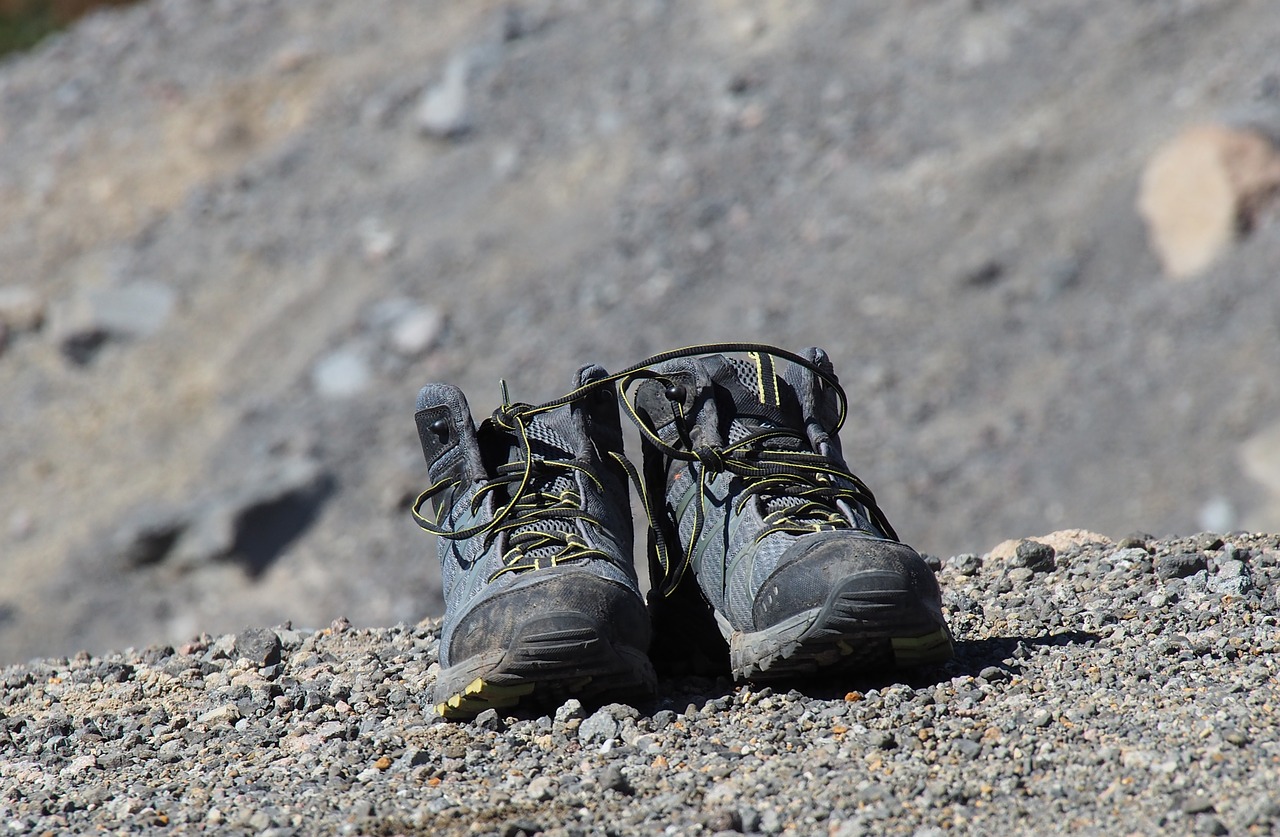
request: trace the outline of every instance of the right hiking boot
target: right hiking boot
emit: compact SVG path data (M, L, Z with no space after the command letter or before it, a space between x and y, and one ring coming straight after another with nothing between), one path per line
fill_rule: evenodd
M915 551L900 541L867 487L846 465L837 434L845 416L845 398L825 353L815 348L799 356L764 346L722 344L734 352L703 355L704 346L665 354L665 361L623 379L623 392L636 385L630 409L645 442L644 494L655 537L651 547L654 659L662 672L715 674L718 666L739 679L762 681L939 664L953 657L952 640L942 612L940 590L932 571Z
M414 505L418 525L438 536L445 609L440 645L440 670L433 693L436 713L449 718L468 718L487 708L531 704L552 708L566 698L635 700L651 697L657 683L647 655L651 629L632 558L632 526L616 391L609 381L551 409L506 404L476 428L463 392L449 384L431 384L420 390L415 417L432 484ZM575 391L606 376L601 368L589 365L577 373ZM429 499L434 503L435 518L424 517L420 508Z

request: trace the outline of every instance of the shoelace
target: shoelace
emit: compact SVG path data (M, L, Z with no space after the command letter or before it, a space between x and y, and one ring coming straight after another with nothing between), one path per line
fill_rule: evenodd
M578 463L534 457L527 429L534 416L584 399L601 388L618 384L620 402L640 433L642 442L667 457L699 465L699 497L690 544L696 544L706 517L705 506L709 483L718 473L730 472L747 481L737 511L753 497L797 498L801 501L770 511L758 539L774 532L802 533L854 526L852 504L863 507L886 536L898 538L867 486L858 477L814 452L765 446L771 440L791 439L807 446L807 439L797 432L779 428L763 429L725 446L690 445L680 448L666 444L638 411L626 392L641 380L654 380L671 390L675 383L652 368L678 358L731 353L761 354L794 363L814 373L836 394L839 408L831 433L837 434L847 416L847 396L833 375L800 355L768 345L744 342L701 344L656 354L623 370L588 382L560 397L540 404L510 403L503 384L503 404L492 415L493 424L516 435L520 449L518 461L506 464L472 496L471 511L475 515L485 494L508 486L509 500L487 521L457 530L442 525L444 506L433 522L419 513L424 502L459 483L454 477L441 480L419 495L412 508L414 519L425 530L442 537L459 540L481 535L487 544L502 531L512 532L499 574L537 568L542 562L526 560L527 551L544 546L559 546L547 563L553 564L604 553L589 546L577 534L529 528L539 520L575 519L598 526L603 524L588 514L577 491L549 493L534 486L548 481L534 478L561 468L583 472L599 487L597 477ZM660 512L636 467L625 456L610 452L638 491L663 575L656 588L663 596L674 592L690 563L690 554L681 550L676 558L658 521ZM671 400L680 428L687 426L681 403Z
M755 543L776 532L798 534L856 527L853 506L862 507L885 535L896 540L897 535L866 484L854 474L836 466L824 456L806 449L810 443L804 434L785 428L762 428L733 443L721 446L691 444L687 431L688 420L683 411L682 399L674 398L670 381L665 381L683 448L667 444L624 395L635 376L622 379L623 401L644 442L665 457L689 463L697 471L698 497L689 539L689 549L671 560L671 548L647 506L657 559L664 573L657 589L667 596L677 587L691 563L691 553L699 541L707 515L706 506L710 485L720 473L731 473L745 482L734 509L739 514L753 498L760 498L767 509L771 500L784 500L788 503L765 513L763 529L755 536ZM831 433L837 433L846 417L847 397L833 377L807 359L769 347L754 347L752 351L766 352L798 364L814 372L837 393L840 409ZM696 354L715 353L704 349Z
M571 488L553 490L557 478L565 473L582 473L602 490L598 477L580 463L564 460L553 460L537 457L532 452L527 427L534 415L545 411L529 405L507 403L494 412L493 422L499 427L515 434L521 452L517 460L498 466L494 477L486 481L473 495L470 502L471 515L477 514L487 495L507 490L509 500L487 521L460 529L448 528L443 522L446 506L442 505L434 521L422 516L420 509L430 499L460 484L460 479L451 477L438 481L419 495L412 507L413 518L421 528L438 536L459 541L481 535L486 546L504 532L509 533L501 568L490 577L489 582L506 573L526 571L593 556L607 558L605 553L593 547L575 531L538 525L555 521L578 521L599 527L604 524L587 512L579 492ZM554 550L549 555L534 557L531 553L549 548Z

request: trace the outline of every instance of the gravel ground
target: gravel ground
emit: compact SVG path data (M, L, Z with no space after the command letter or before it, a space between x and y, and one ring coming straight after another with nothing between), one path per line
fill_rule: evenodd
M320 631L258 628L170 647L38 661L0 671L0 827L14 833L201 831L262 833L681 834L685 833L845 834L1012 830L1022 833L1272 833L1280 819L1280 728L1277 724L1277 591L1280 580L1280 535L1232 535L1159 540L1144 536L1047 548L1022 541L1011 557L960 555L937 562L959 651L952 664L909 677L762 689L703 679L665 680L654 704L584 706L571 699L550 716L500 717L491 710L465 725L435 720L424 704L437 667L438 621L384 628L356 628L343 619Z
M1135 204L1146 161L1191 124L1256 119L1280 125L1276 0L931 0L927 2L468 0L154 0L90 16L31 51L0 59L0 345L0 664L223 634L247 624L412 623L443 610L433 542L413 525L404 505L427 486L411 408L419 387L434 380L461 385L478 417L496 407L501 377L520 401L555 398L583 362L616 369L655 352L715 339L825 348L851 397L843 450L906 539L939 556L988 550L997 540L1079 525L1102 533L1280 530L1280 293L1280 210L1260 215L1252 231L1200 277L1177 283L1163 277Z

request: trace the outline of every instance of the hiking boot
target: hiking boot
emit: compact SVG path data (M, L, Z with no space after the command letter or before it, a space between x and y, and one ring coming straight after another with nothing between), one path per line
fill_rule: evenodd
M627 404L646 441L644 477L647 508L665 497L665 509L650 509L656 537L650 551L655 590L650 595L655 626L654 659L661 669L679 673L724 663L738 679L766 680L819 673L850 672L941 663L953 657L952 639L942 613L940 590L932 571L916 552L900 541L867 487L845 464L837 434L845 414L845 398L825 353L813 348L800 357L774 348L755 347L747 356L665 354L665 361L623 381L624 394L635 384L634 399ZM740 350L735 344L689 350ZM786 361L779 375L774 359Z
M420 391L415 418L433 485L416 501L413 514L421 527L437 534L446 609L440 642L440 670L434 690L435 711L446 717L468 718L487 708L527 703L556 706L567 697L633 699L653 694L656 679L647 656L651 624L638 586L632 555L633 536L616 393L611 382L553 408L505 405L476 429L463 392L448 384L430 384ZM606 376L593 365L579 371L574 390ZM434 502L435 519L425 519L419 511L428 498Z

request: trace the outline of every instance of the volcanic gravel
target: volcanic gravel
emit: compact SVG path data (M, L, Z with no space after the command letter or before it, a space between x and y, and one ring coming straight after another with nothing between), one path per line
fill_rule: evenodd
M1280 819L1280 739L1276 657L1280 535L1229 535L1159 540L1136 534L1119 542L1073 545L1053 554L1027 543L1009 560L964 554L937 562L958 657L941 669L844 682L763 688L698 678L663 680L656 703L586 707L572 699L550 714L486 712L467 724L437 720L425 703L436 672L439 623L360 629L342 620L320 631L257 628L183 645L34 662L0 670L0 830L21 833L82 831L427 834L932 834L943 830L1102 833L1272 833Z

